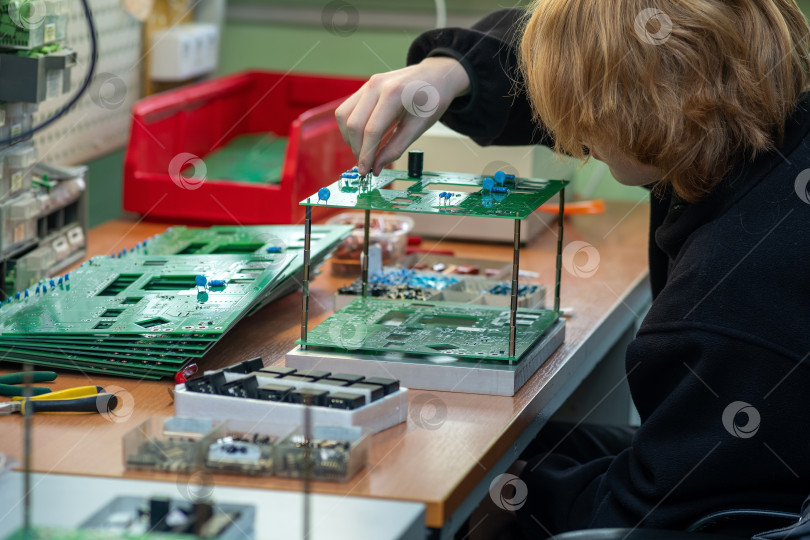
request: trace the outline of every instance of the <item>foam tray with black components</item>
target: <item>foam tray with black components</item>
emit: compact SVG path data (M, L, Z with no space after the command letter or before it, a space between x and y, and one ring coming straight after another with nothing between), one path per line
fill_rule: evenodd
M175 415L185 417L208 418L223 420L237 418L241 420L268 421L293 427L303 425L305 403L311 404L311 420L314 425L360 427L375 433L406 421L408 413L408 389L400 386L397 380L353 374L342 374L311 370L298 370L273 365L250 373L233 366L220 371L207 372L202 376L175 387Z

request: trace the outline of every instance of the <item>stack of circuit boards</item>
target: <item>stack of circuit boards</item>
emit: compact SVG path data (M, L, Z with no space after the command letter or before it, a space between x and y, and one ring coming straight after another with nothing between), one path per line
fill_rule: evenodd
M114 256L93 258L71 273L42 282L34 289L16 292L0 310L0 360L31 363L45 366L150 379L171 376L184 364L203 355L243 317L299 287L302 280L304 253L303 226L260 226L250 227L220 226L202 230L177 227ZM311 264L318 266L352 230L352 226L315 226L312 232L310 250Z

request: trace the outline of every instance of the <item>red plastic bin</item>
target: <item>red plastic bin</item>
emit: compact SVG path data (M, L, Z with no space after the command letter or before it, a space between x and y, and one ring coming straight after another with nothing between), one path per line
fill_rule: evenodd
M142 214L146 217L209 223L274 224L303 222L304 210L298 203L356 164L356 160L339 132L333 113L341 101L360 87L365 80L360 79L261 71L247 71L170 91L140 100L134 107L131 132L124 163L124 210ZM207 179L187 179L169 173L170 163L175 159L174 169L186 159L180 154L190 154L203 159L238 134L272 132L288 139L280 183L275 185Z

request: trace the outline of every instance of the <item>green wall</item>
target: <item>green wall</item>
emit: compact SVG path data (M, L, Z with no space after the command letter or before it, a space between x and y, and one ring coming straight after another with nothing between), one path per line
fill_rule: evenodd
M227 21L223 31L219 74L225 74L244 69L255 68L355 75L370 75L377 72L403 67L408 46L418 33L417 31L359 29L351 35L343 37L332 34L319 25L302 26ZM90 221L92 225L120 216L122 183L123 149L90 162ZM603 165L592 161L580 168L573 179L575 192L593 197L638 201L647 197L645 189L622 186L612 178ZM797 0L805 14L810 14L810 0Z

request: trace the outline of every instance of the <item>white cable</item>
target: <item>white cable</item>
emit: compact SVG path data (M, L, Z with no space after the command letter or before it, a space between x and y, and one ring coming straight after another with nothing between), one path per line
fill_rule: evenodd
M435 0L436 12L436 28L443 28L447 26L447 13L445 0Z

